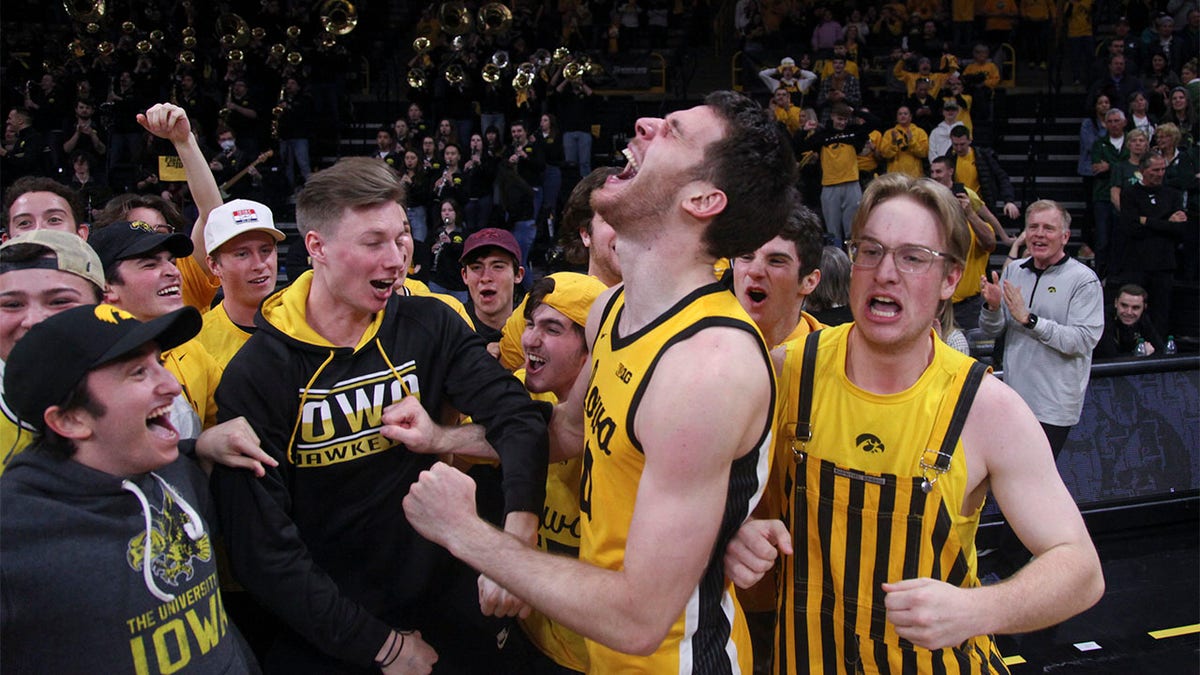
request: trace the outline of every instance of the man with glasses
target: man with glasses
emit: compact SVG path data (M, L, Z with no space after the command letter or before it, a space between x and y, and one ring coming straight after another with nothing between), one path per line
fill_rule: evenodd
M1104 324L1103 291L1095 272L1067 255L1064 248L1070 236L1070 216L1058 202L1041 199L1027 208L1025 237L1030 257L1011 262L1000 275L993 271L991 281L982 279L983 306L979 324L985 337L1006 336L1003 363L1006 382L1021 395L1042 425L1055 457L1060 453L1072 426L1079 420L1089 376L1093 349L1102 336Z
M1057 623L1097 602L1104 588L1099 562L1079 512L1056 471L1036 419L1012 389L987 374L987 368L944 344L930 328L940 305L954 293L969 242L961 208L949 189L931 180L890 173L875 180L865 194L852 228L850 299L855 322L823 330L784 346L779 384L782 403L776 419L775 461L786 466L786 479L768 487L782 492L782 520L748 520L726 551L726 573L743 588L773 568L777 549L784 553L774 661L776 672L1007 672L991 634L1032 631ZM982 587L978 575L974 536L985 496L990 491L1034 559L1005 581ZM792 554L792 537L804 547Z

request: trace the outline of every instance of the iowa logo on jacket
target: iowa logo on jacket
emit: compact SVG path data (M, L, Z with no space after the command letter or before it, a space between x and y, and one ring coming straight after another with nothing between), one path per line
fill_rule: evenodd
M397 443L381 435L383 409L407 395L420 396L420 387L414 360L390 369L385 369L338 382L326 389L309 388L301 391L303 403L296 438L290 454L293 461L298 468L313 468L360 459L394 447Z
M150 550L150 560L146 560L146 532L142 532L130 539L127 551L127 561L132 569L141 573L144 565L149 564L153 575L172 587L178 587L180 583L192 580L195 573L194 560L209 562L212 558L212 546L209 536L205 533L194 541L188 536L184 528L189 522L189 517L179 509L169 491L165 491L161 510L151 507ZM199 527L198 523L192 526Z

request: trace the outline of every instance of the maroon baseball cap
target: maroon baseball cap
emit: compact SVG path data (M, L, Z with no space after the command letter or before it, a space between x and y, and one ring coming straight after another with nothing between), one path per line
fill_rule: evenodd
M500 228L485 228L470 235L464 244L462 253L460 257L460 262L464 263L475 257L474 252L481 248L490 247L498 248L510 254L516 262L515 266L521 266L522 256L520 246L511 232Z

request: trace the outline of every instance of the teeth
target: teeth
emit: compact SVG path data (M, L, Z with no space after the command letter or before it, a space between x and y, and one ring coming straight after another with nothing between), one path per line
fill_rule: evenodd
M153 411L147 416L147 420L153 420L153 419L167 415L170 411L171 407L170 405L166 405Z
M542 358L532 354L529 354L528 357L531 364L544 364L545 360Z
M622 154L626 159L635 173L636 173L639 168L639 166L631 150L627 148L622 150Z
M178 294L180 292L180 288L178 285L174 285L165 288L157 292L157 296L165 296Z

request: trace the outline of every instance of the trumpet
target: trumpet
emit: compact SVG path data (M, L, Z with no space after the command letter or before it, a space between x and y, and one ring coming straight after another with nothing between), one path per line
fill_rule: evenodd
M494 63L488 63L483 67L481 75L482 79L487 83L491 85L497 84L501 77L501 68Z
M432 42L428 37L422 36L415 39L412 44L413 50L419 55L428 52L432 47Z
M551 58L553 65L560 66L568 62L571 58L570 50L566 46L562 46L555 49Z
M131 35L135 33L137 29L135 24L131 21L124 21L121 25L121 30L123 34L127 35Z
M98 43L96 49L98 54L102 57L108 57L114 52L115 48L114 44L108 40Z
M508 52L504 50L499 50L493 54L490 60L498 69L503 70L508 68L510 59Z

